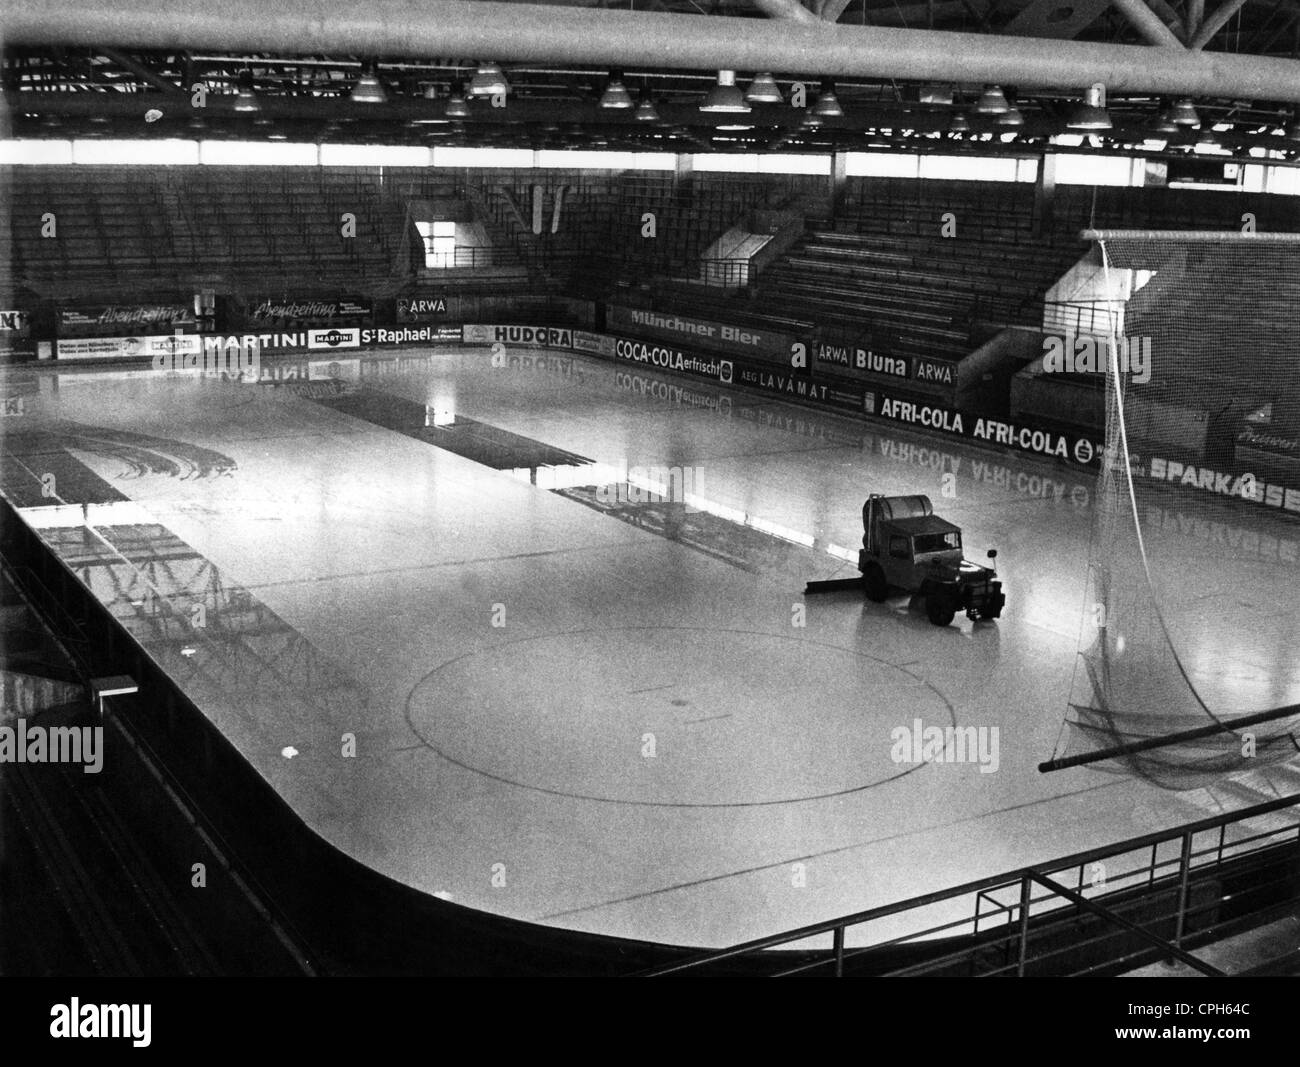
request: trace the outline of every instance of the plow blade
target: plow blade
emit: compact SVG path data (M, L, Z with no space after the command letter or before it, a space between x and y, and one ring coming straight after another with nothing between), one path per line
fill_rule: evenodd
M860 576L849 578L806 582L804 594L856 591L861 593L864 579Z

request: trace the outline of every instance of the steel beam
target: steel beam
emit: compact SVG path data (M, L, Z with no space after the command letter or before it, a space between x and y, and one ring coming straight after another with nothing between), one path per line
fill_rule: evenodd
M1167 0L1147 0L1148 5L1159 18L1179 37L1180 41L1185 41L1189 38L1184 25L1185 19L1170 4Z
M1189 49L1200 50L1213 38L1244 5L1245 0L1224 0L1210 16L1206 17L1188 45Z
M753 0L754 5L765 14L772 18L811 23L820 21L816 15L796 0Z
M820 12L820 18L829 23L833 23L837 22L849 5L851 0L825 0Z
M273 8L261 0L212 0L202 6L159 12L153 0L13 0L0 15L0 38L8 45L116 46L164 49L231 49L267 52L360 54L383 57L473 56L511 62L569 63L605 67L651 65L680 70L769 70L791 74L1009 84L1028 89L1104 83L1110 93L1137 92L1217 97L1230 96L1300 103L1300 61L1176 48L1133 46L762 19L583 9L481 0L377 0L362 6L351 0L292 0Z
M1169 28L1143 0L1112 0L1113 5L1118 8L1133 27L1153 46L1184 48L1183 44Z
M103 54L125 69L135 74L149 84L169 94L179 94L185 91L183 87L164 78L128 56L114 49L104 48Z

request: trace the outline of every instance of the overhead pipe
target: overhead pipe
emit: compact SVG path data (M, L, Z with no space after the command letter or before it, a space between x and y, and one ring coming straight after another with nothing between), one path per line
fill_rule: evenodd
M768 70L813 76L908 79L975 84L1015 84L1022 90L1102 83L1110 93L1135 92L1211 97L1244 97L1300 103L1300 61L1197 50L761 19L605 10L482 0L378 0L363 6L352 0L289 0L272 9L261 0L210 0L201 7L159 11L154 0L12 0L0 15L0 39L7 45L116 46L161 49L217 49L405 57L440 55L494 56L498 61L583 64L598 67L652 65L679 70Z

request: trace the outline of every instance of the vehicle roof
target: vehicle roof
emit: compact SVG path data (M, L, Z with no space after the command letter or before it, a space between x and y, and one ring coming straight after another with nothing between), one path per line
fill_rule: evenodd
M946 520L934 515L929 515L893 520L885 523L886 528L908 536L913 536L929 534L944 534L954 532L960 533L960 527Z

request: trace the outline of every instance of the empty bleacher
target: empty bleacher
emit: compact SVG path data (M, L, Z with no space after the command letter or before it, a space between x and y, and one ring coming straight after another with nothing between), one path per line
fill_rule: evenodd
M1253 216L1253 226L1260 232L1294 232L1300 229L1300 198L1284 195L1201 189L1152 187L1138 188L1068 186L1058 189L1054 215L1056 229L1065 235L1077 237L1078 231L1085 228L1171 230L1198 229L1242 232L1247 215Z
M377 291L406 279L411 272L414 231L406 221L400 199L384 193L368 173L308 168L208 168L18 167L7 176L11 193L10 242L15 281L47 299L74 300L185 294L201 286L256 291L283 287L290 277L298 292ZM343 236L345 211L356 216L355 237ZM54 237L41 235L46 213L54 215Z
M1044 292L1088 247L1078 236L1084 226L1240 229L1248 212L1262 232L1300 227L1298 198L1203 191L1063 186L1046 214L1028 183L852 178L832 211L824 177L562 170L264 167L63 167L9 167L8 223L0 234L9 287L37 299L69 302L125 299L187 300L198 287L234 294L390 294L419 285L483 292L545 292L653 303L662 308L803 333L815 327L827 341L868 345L881 354L958 360L1005 326L1040 326ZM735 291L700 284L700 261L715 241L757 210L793 207L803 214L808 228L799 240ZM409 204L420 201L461 201L489 240L442 268L425 267ZM542 187L542 233L533 233L533 196ZM342 236L344 214L355 215L356 236ZM41 236L47 213L55 216L56 237ZM654 215L654 237L643 236L646 214Z
M1080 255L1080 246L1035 234L1032 190L1003 190L991 184L863 179L851 184L835 215L809 218L809 230L794 247L765 270L757 284L757 300L766 314L815 321L826 335L868 345L883 354L957 360L1005 325L1033 324L1040 319L1043 291Z

